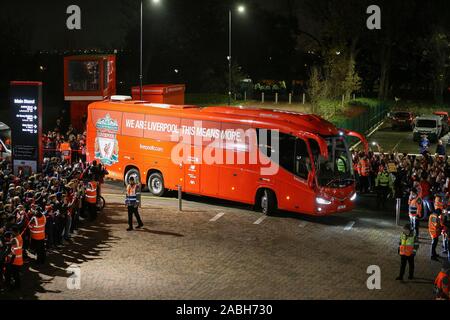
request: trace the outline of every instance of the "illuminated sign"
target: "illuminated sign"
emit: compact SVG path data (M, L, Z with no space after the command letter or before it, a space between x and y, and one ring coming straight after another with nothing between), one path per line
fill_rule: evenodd
M42 82L25 82L15 81L10 83L10 92L11 124L12 156L14 171L15 175L21 170L28 172L31 170L36 173L39 168L42 157L41 133L42 123Z

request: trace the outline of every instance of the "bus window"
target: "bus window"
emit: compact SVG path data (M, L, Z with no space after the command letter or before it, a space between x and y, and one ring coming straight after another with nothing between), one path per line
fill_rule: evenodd
M290 135L284 134L280 132L279 135L279 165L288 171L292 173L296 173L295 166L295 155L294 150L295 152L296 138Z
M271 135L271 130L263 129L256 129L256 131L258 142L258 146L261 153L266 156L270 158L272 153L271 146L272 142ZM264 140L263 138L265 138L265 142Z
M306 143L301 139L296 138L295 153L295 173L297 176L302 178L306 180L311 169L310 162L311 164L310 159Z
M279 164L282 168L295 175L305 180L307 180L310 169L310 159L306 143L303 140L288 134L286 134L279 132L278 141L272 141L272 138L276 139L276 135L272 137L272 132L267 129L267 144L263 143L265 141L259 141L258 143L261 152L267 156L274 154L277 150L273 145L278 145L279 149ZM260 138L259 133L263 133L263 130L258 130L258 138Z

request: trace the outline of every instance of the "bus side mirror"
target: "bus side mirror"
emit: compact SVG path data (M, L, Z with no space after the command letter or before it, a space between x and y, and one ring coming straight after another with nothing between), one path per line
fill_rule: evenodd
M346 135L354 137L359 139L363 145L364 147L365 152L368 153L369 149L369 145L367 139L361 134L357 132L348 130L344 130L344 131Z

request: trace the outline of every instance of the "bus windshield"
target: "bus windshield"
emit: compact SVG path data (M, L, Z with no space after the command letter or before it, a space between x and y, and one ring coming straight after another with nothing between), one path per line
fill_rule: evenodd
M320 186L336 188L346 187L354 183L354 178L353 169L351 163L351 155L344 137L329 137L325 139L328 146L328 159L326 159L320 155L319 147L315 141L311 140L310 141L311 148L314 155L315 166L316 166L317 181Z

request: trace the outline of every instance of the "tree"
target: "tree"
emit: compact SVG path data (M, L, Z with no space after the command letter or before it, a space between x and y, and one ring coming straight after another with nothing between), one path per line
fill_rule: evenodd
M344 94L347 101L351 99L351 94L361 89L362 80L356 71L356 65L354 59L350 59L349 62L349 66L346 77L342 84L342 89Z
M450 40L446 33L439 32L435 32L431 37L429 41L429 50L424 52L425 55L427 55L431 66L430 70L433 86L433 94L435 102L439 104L443 104L443 95L447 82L449 74L450 52Z
M318 67L312 67L310 77L307 84L308 89L307 93L313 105L317 105L320 100L327 98L329 93L328 90L328 81L324 80Z

